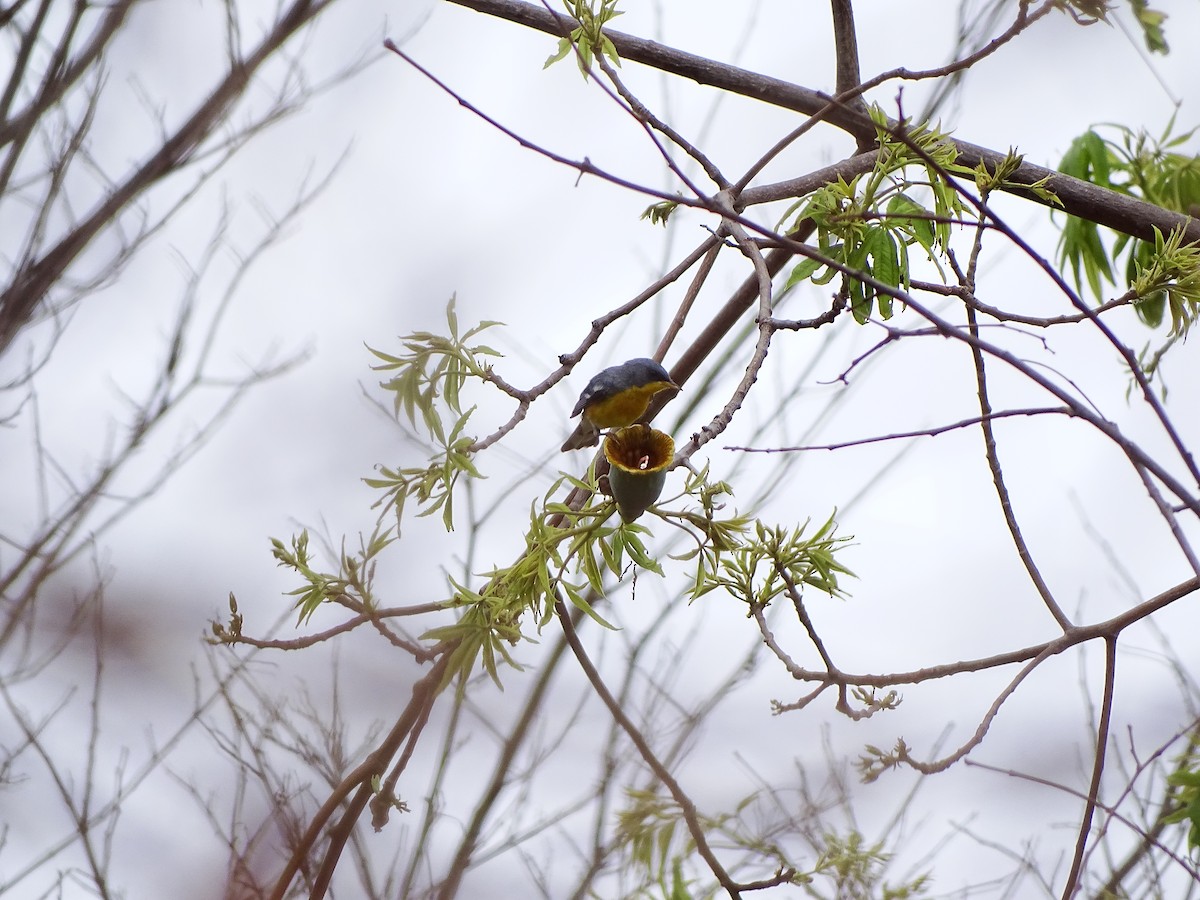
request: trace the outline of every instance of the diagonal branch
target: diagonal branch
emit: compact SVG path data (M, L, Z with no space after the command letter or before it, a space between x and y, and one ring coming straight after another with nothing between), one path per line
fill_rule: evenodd
M709 844L694 803L671 773L662 763L647 742L636 724L627 716L609 690L593 664L576 632L570 615L562 599L555 599L555 610L567 642L597 694L637 749L644 762L648 765L678 805L697 850L717 880L733 900L739 900L743 888L728 873L717 858Z
M1046 206L1049 202L1022 187L1045 179L1065 212L1144 240L1153 241L1155 227L1165 234L1181 228L1190 241L1200 241L1200 221L1029 162L1022 162L1004 191ZM621 57L713 87L809 115L819 114L832 100L828 94L686 52L622 32L605 29ZM557 18L545 10L520 0L447 0L466 7L560 37L565 36ZM868 116L844 104L825 114L826 121L859 139L875 140L875 126ZM983 162L993 172L1008 154L954 139L961 165L972 168Z
M204 143L225 119L236 101L241 98L258 69L277 53L280 46L327 8L335 0L294 0L293 4L281 14L253 52L243 59L232 61L223 79L185 122L153 154L118 185L81 221L41 257L16 272L10 285L0 295L0 354L4 353L16 335L34 314L43 299L68 268L117 216L154 185L193 159Z

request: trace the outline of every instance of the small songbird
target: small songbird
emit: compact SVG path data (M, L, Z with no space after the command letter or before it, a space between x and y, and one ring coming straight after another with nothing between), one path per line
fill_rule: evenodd
M580 423L561 448L563 452L598 444L600 429L622 427L633 424L644 415L653 396L664 390L680 390L660 364L649 358L636 358L619 365L604 369L590 380L581 394L570 417L581 416Z

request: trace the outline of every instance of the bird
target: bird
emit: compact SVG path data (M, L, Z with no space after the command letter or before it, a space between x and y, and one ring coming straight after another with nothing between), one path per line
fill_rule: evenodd
M652 398L663 390L680 390L662 365L650 358L636 358L600 371L585 386L571 414L572 418L581 416L580 423L561 448L562 452L597 445L600 429L630 426L644 415Z

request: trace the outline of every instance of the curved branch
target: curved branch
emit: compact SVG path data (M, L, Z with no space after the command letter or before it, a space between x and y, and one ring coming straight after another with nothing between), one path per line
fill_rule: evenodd
M808 670L797 667L788 671L797 681L839 683L868 687L891 687L908 684L915 684L968 672L979 672L987 669L1022 663L1044 655L1048 657L1061 653L1072 647L1092 640L1116 637L1121 631L1190 594L1200 591L1200 577L1192 577L1110 619L1089 625L1076 626L1054 639L987 657L971 659L914 670L883 675Z
M1026 541L1014 510L1001 463L992 421L993 413L988 385L985 356L976 344L970 348L975 370L976 392L980 409L979 422L984 444L986 458L1003 516L1018 555L1030 579L1050 613L1064 630L1069 629L1072 623L1055 598L1040 570ZM978 339L979 327L975 310L968 305L966 311L970 333ZM972 260L972 279L975 257L973 253ZM980 245L977 237L976 248Z

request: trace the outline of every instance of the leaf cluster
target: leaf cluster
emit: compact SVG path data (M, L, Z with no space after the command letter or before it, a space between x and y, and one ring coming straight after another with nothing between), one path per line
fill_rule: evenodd
M549 489L540 507L531 508L524 549L512 565L481 574L485 585L477 590L452 580L453 596L447 605L465 610L457 622L426 631L424 639L458 643L452 668L458 676L469 674L478 658L486 671L499 685L498 660L520 669L506 648L522 639L520 624L527 612L533 614L538 630L549 621L560 596L605 628L616 628L595 610L596 599L606 596L612 579L621 580L632 566L665 578L665 571L645 541L652 531L642 523L620 521L613 501L601 492L593 469L585 480L565 474ZM737 535L746 530L749 519L737 516L722 520L716 516L717 498L729 490L723 483L709 484L702 473L694 474L682 495L699 502L702 512L651 507L652 514L685 527L697 544L683 559L697 555L715 562L722 552L741 546ZM590 498L581 506L551 499L566 484Z
M700 470L692 472L685 487L685 493L698 504L699 509L667 510L660 508L654 511L665 518L676 521L698 537L695 547L672 558L683 561L697 559L696 588L706 579L706 573L716 570L720 564L722 555L741 546L744 534L748 531L752 521L749 517L735 514L723 518L720 514L724 507L724 498L733 494L729 484L723 481L708 481L708 466Z
M1105 300L1106 286L1118 283L1115 272L1124 258L1124 281L1136 294L1135 307L1141 320L1152 329L1161 326L1170 307L1172 333L1182 333L1194 318L1196 297L1192 285L1186 283L1173 299L1164 288L1178 280L1195 282L1195 260L1179 255L1179 242L1160 237L1153 243L1118 234L1109 248L1097 223L1070 216L1064 224L1059 243L1059 263L1069 268L1080 291L1086 286L1098 301ZM1200 212L1200 158L1177 150L1194 136L1195 130L1173 136L1174 120L1156 137L1118 125L1104 126L1104 131L1116 133L1110 139L1094 127L1075 139L1058 167L1062 172L1123 194L1137 197L1164 208L1190 215ZM1166 252L1174 258L1160 262L1159 257ZM1154 271L1154 277L1142 278L1142 273Z
M623 13L616 9L617 0L600 0L598 7L593 0L564 0L564 4L570 16L579 23L571 32L569 37L560 38L556 52L545 61L543 68L548 68L574 52L578 66L585 79L589 76L593 60L598 55L602 55L617 67L621 65L620 57L612 41L603 33L603 29L610 21Z
M376 371L397 373L380 386L392 393L395 416L403 412L414 428L420 422L437 449L426 466L388 468L380 465L378 478L364 479L369 486L383 491L383 496L374 506L394 513L399 530L406 500L413 496L420 507L419 517L441 511L445 529L453 530L453 489L460 475L481 478L469 451L475 439L463 433L475 407L463 410L460 397L469 378L486 379L491 371L484 359L500 355L488 345L468 343L479 333L499 323L485 320L460 335L453 297L447 307L448 336L420 331L401 338L405 352L397 355L367 347L381 362L371 368Z
M642 213L639 218L661 226L666 227L670 218L674 213L679 205L678 201L661 201L648 206Z
M676 801L653 790L627 788L625 792L627 804L617 815L617 841L627 849L631 863L646 874L646 883L628 895L634 897L663 897L672 900L689 900L693 897L712 895L693 891L696 880L687 878L684 873L687 864L695 860L698 851L686 827L683 814ZM764 829L748 827L746 811L759 799L755 793L741 801L734 812L715 815L696 814L705 832L720 836L722 843L730 847L751 851L758 866L768 859L775 863L775 884L810 884L811 876L796 869L777 842L760 833Z
M1166 40L1164 25L1167 17L1165 13L1149 7L1148 0L1127 0L1134 21L1141 30L1146 47L1149 52L1164 55L1169 54L1169 47ZM1055 6L1064 11L1082 25L1091 25L1101 21L1111 23L1110 13L1115 7L1111 0L1056 0Z
M742 800L734 812L700 817L706 832L719 835L727 846L751 851L758 864L772 859L776 866L775 883L799 885L808 897L825 898L873 897L882 900L907 900L928 894L930 877L923 874L894 886L884 879L891 857L881 843L870 845L856 829L842 835L830 831L815 839L816 858L803 870L790 860L788 852L775 840L758 833L762 828L747 828L747 814L758 798L754 794ZM687 863L697 854L683 822L683 814L674 801L652 790L626 789L626 806L618 814L618 839L627 848L632 862L646 874L647 883L630 895L637 897L662 897L683 900L697 895L692 889L694 882L683 875ZM780 828L767 826L768 831L779 834Z
M652 531L643 523L620 521L593 468L583 479L564 474L530 510L523 548L511 564L458 579L448 576L448 598L440 605L456 613L456 620L427 629L420 639L440 645L451 657L444 679L464 685L478 665L499 686L501 665L522 670L511 649L528 638L522 627L529 621L538 631L553 618L558 601L568 602L607 629L615 627L596 611L596 602L633 567L664 577L665 571L647 540ZM398 537L406 501L414 498L423 517L440 511L446 529L453 529L453 495L460 476L479 477L465 429L474 407L466 408L462 400L469 380L496 381L487 360L498 352L474 339L493 322L461 330L451 300L447 308L447 335L418 331L402 338L402 353L371 349L379 363L372 367L392 376L381 385L393 395L394 414L428 433L433 451L423 466L383 467L367 484L383 493L375 505L385 510L375 531L357 554L342 553L337 572L322 571L311 559L308 533L271 544L278 563L299 575L300 585L288 593L296 598L300 624L306 622L321 604L332 600L369 609L375 606L371 588L375 556ZM754 603L765 604L787 585L815 587L839 595L838 576L849 572L833 558L838 543L832 518L812 536L804 534L808 523L796 530L770 529L748 517L723 511L731 487L723 482L709 480L707 470L691 471L677 504L659 503L648 510L662 521L683 529L695 545L676 559L698 561L693 597L723 586ZM572 501L555 499L563 488L572 488ZM387 513L395 514L395 522L382 523Z
M911 762L911 749L902 738L898 738L892 750L886 751L874 745L866 745L864 754L859 757L855 764L863 783L871 783L875 781L886 772Z
M501 686L497 662L502 661L518 671L523 669L506 649L525 638L520 626L527 612L533 612L539 631L551 618L560 592L602 626L615 628L595 611L588 598L604 595L604 574L594 555L596 546L603 548L600 555L606 567L620 575L622 552L632 545L637 546L636 556L654 570L661 571L628 525L609 529L603 525L616 509L608 500L587 504L581 510L569 510L565 504L554 503L532 508L523 551L511 565L482 573L483 587L477 590L450 578L453 596L446 606L463 610L457 622L426 631L424 639L457 643L448 677L469 677L477 658L496 685ZM587 573L585 583L575 584L565 577L568 568ZM550 490L555 493L562 483L561 479Z
M1147 48L1150 52L1165 55L1169 54L1169 46L1165 37L1164 24L1167 18L1166 14L1158 10L1150 8L1147 0L1129 0L1131 10L1138 25L1142 30L1144 40Z
M375 569L375 558L395 539L390 529L378 529L363 543L357 554L350 554L341 548L338 573L322 572L313 567L309 549L309 536L306 529L291 539L290 547L277 539L271 539L272 553L279 566L290 569L300 576L304 584L286 594L297 598L298 624L306 622L321 604L330 600L346 598L368 609L375 607L373 588ZM231 605L231 609L236 616L236 608Z
M675 801L652 790L625 788L627 806L617 813L617 840L627 847L632 862L646 873L649 879L663 891L663 896L673 898L690 898L689 882L683 875L683 859L695 851L695 844L690 838L680 810Z
M1200 771L1184 771L1173 773L1168 777L1168 784L1177 789L1177 795L1181 805L1175 811L1164 818L1164 822L1171 824L1188 822L1188 846L1194 852L1200 848Z
M780 226L793 233L807 220L814 224L820 258L806 258L794 267L784 285L785 291L806 280L822 286L840 274L854 320L864 324L878 306L879 315L886 320L893 314L892 297L856 275L864 275L898 291L910 288L910 247L919 247L926 257L941 269L939 261L949 244L951 223L963 216L963 201L944 173L955 170L956 151L944 133L931 126L906 123L901 133L890 127L878 106L871 108L881 147L872 171L845 181L841 177L792 205L783 215ZM922 190L929 198L930 207L916 199Z
M972 172L977 187L984 201L993 191L1015 189L1032 194L1041 200L1052 205L1062 205L1051 186L1052 176L1046 176L1034 182L1019 181L1015 177L1023 163L1024 157L1012 147L993 170L989 170L985 161L981 160Z
M1187 823L1187 839L1189 850L1194 854L1200 850L1200 756L1193 737L1191 750L1182 757L1175 771L1167 775L1167 782L1173 791L1173 810L1163 817L1163 822L1169 824Z
M810 520L795 528L769 527L755 520L755 539L742 542L699 577L693 591L693 599L722 588L754 609L764 609L776 598L804 585L815 588L831 596L845 597L837 579L842 575L853 577L853 573L836 559L836 550L853 538L836 536L836 523L833 515L810 536L805 536Z
M1157 327L1164 318L1164 310L1169 311L1171 322L1169 337L1186 336L1200 309L1200 247L1183 243L1183 231L1177 230L1165 237L1156 227L1154 245L1143 244L1146 248L1153 247L1143 262L1140 254L1134 256L1134 271L1130 286L1131 290L1142 299L1136 305L1140 316L1150 327Z
M824 876L833 882L833 892L827 893L813 886L808 889L809 896L834 898L861 897L877 897L881 900L907 900L927 894L930 884L929 875L920 875L905 884L893 886L883 880L883 875L891 856L883 850L883 844L869 845L859 832L851 831L844 837L829 833L824 836L825 845L814 868L815 873Z

